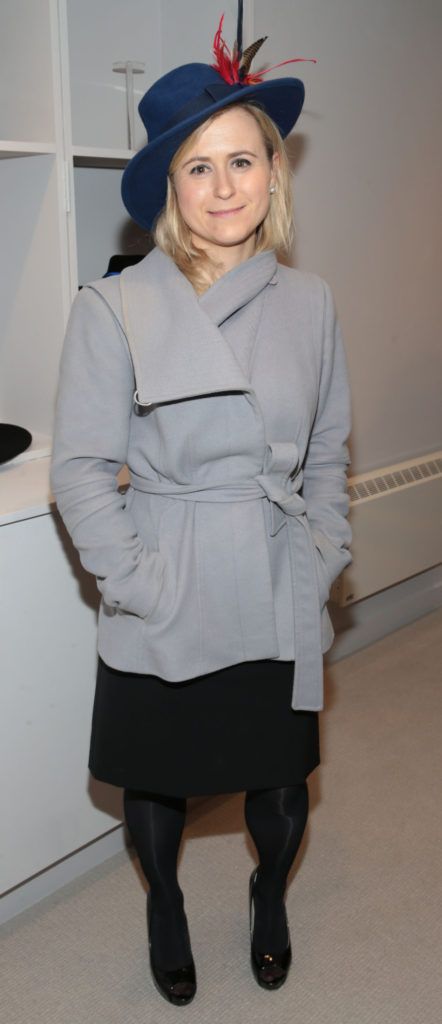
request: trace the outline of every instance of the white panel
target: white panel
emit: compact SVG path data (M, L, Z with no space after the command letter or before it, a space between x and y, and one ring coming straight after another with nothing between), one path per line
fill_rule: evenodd
M0 277L0 359L1 363L0 412L2 418L43 434L51 434L59 352L61 347L64 323L60 279L62 258L59 239L57 184L55 160L52 156L34 156L0 161L0 219L5 250L2 273Z
M0 756L2 841L0 855L0 890L5 891L115 826L117 818L95 807L93 800L98 799L100 807L115 805L114 788L93 785L91 798L87 765L96 660L96 588L92 578L78 571L78 559L69 543L65 555L57 527L58 517L45 516L0 528L1 593L0 598L0 619L2 662L0 735Z
M54 137L51 56L51 40L49 26L49 0L0 0L0 53L1 75L0 104L0 139L9 139L39 141L51 141Z
M51 440L43 435L33 435L33 441L30 447L21 455L0 465L0 526L6 525L36 516L40 516L51 511L51 504L54 508L54 500L50 490L50 455L26 459L26 455L36 449L39 443L43 445ZM12 534L13 538L21 536Z
M114 62L129 60L146 62L146 72L135 77L135 94L137 103L148 87L161 74L159 39L159 0L68 0L68 24L70 59L73 141L75 145L121 148L128 148L125 81L124 76L111 70ZM140 121L137 146L146 140Z
M271 8L267 0L255 0L256 35L270 34L261 52L271 64L292 57L316 57L318 64L298 63L272 72L272 76L298 75L306 85L306 104L289 142L295 174L296 260L298 267L320 273L334 289L350 366L354 413L352 437L353 472L358 473L427 452L440 444L440 326L442 319L442 190L442 136L440 129L442 82L442 9L440 0L369 0L296 0L281 0Z

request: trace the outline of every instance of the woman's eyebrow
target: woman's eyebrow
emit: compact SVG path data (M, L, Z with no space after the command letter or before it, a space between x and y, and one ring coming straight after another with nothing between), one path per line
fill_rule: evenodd
M210 156L194 156L185 162L182 166L184 167L191 163L196 161L201 162L210 162ZM246 154L255 157L258 155L251 151L244 149L241 150L237 151L227 154L229 159L242 155Z

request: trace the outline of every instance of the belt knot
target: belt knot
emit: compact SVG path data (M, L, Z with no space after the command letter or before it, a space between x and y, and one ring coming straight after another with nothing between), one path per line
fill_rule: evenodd
M299 494L303 481L303 471L299 467L299 453L295 442L275 442L267 445L264 463L264 472L255 478L270 501L271 526L270 535L274 536L286 522L286 516L301 517L306 514L306 507L304 499Z

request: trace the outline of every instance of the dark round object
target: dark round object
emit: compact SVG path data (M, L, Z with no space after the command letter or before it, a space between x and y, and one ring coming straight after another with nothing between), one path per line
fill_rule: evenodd
M32 441L32 434L26 429L20 426L11 424L0 423L0 463L6 462L14 458L28 448Z
M319 763L318 712L295 711L291 708L294 662L267 659L241 663L182 682L167 682L155 675L127 673L109 667L99 657L91 737L89 767L94 778L119 786L184 797L243 791L262 788L277 788L302 782Z

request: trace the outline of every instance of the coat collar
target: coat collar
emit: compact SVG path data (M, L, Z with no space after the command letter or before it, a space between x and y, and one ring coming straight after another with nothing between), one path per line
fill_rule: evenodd
M252 387L219 328L227 318L253 300L266 286L277 282L277 262L274 250L260 253L224 274L199 298L193 287L171 259L156 247L142 262L124 270L119 277L125 329L134 365L138 405L148 405L205 394L233 390L252 392Z
M218 327L235 312L254 299L268 285L277 283L277 259L274 251L266 251L260 253L237 266L217 280L199 299L199 304L209 317Z

